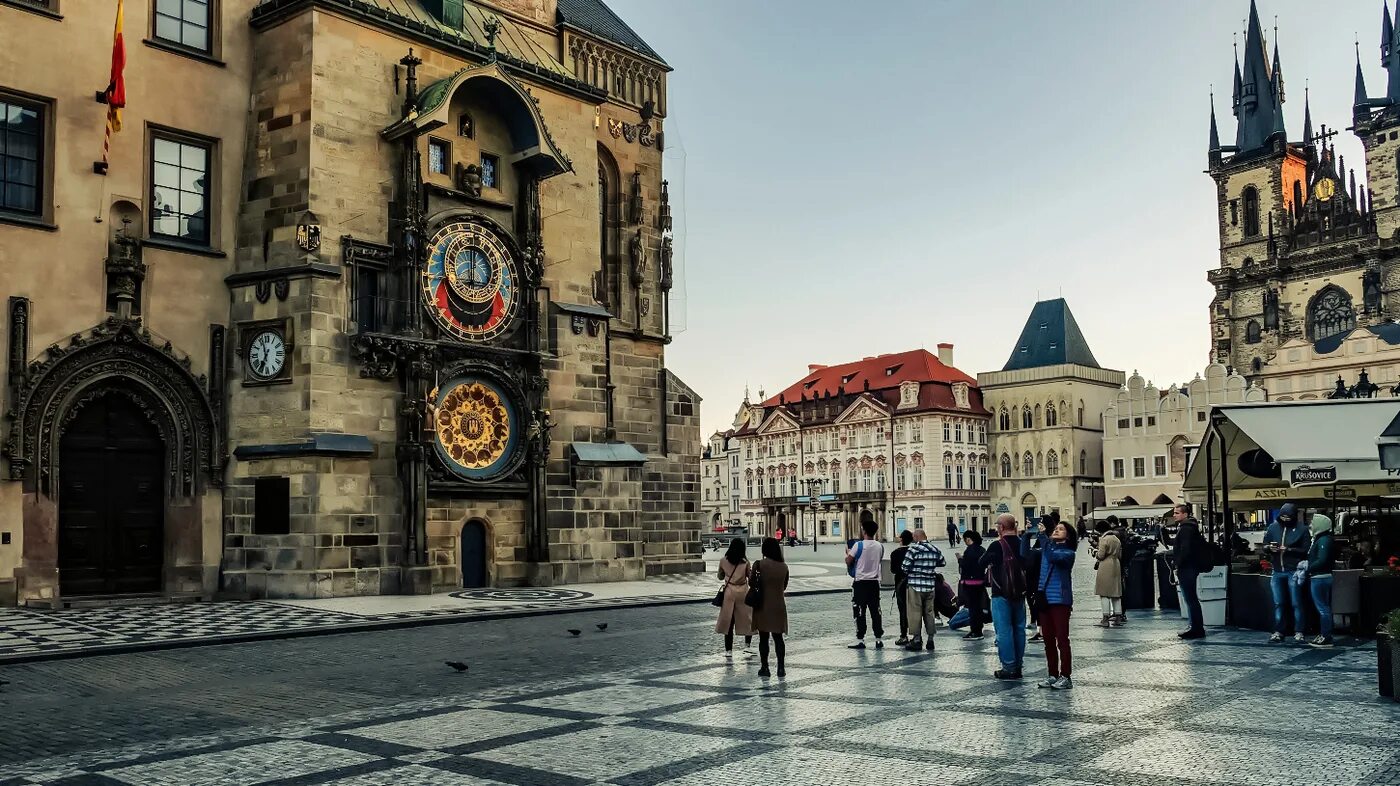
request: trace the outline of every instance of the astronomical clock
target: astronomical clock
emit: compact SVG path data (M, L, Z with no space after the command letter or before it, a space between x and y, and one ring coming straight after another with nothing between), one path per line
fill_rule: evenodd
M501 236L481 221L462 220L448 223L436 231L430 243L428 260L424 270L422 294L432 317L447 335L468 342L487 342L510 333L518 326L522 284L519 267Z

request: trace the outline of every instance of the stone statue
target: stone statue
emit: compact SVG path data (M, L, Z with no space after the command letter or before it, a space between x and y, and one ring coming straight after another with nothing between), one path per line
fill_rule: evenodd
M644 281L646 263L645 252L641 230L637 230L629 244L629 253L631 264L631 278L634 288L641 288Z
M672 238L668 235L663 237L659 253L660 269L660 286L663 291L669 292L673 285L673 245Z
M1266 330L1275 330L1279 328L1278 311L1278 294L1276 290L1270 289L1265 291L1264 295L1263 310L1263 328Z
M472 164L464 166L459 163L457 167L457 174L458 188L473 197L480 197L482 188L482 178L480 165Z
M1381 307L1382 294L1380 284L1380 274L1378 270L1367 270L1363 276L1363 296L1364 310L1368 313L1375 313L1380 311Z

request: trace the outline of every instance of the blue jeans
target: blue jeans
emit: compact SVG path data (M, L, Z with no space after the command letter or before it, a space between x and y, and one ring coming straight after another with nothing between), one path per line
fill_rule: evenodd
M999 659L1005 671L1021 672L1026 646L1026 635L1025 630L1027 609L1024 600L1013 600L1002 597L991 597L991 613Z
M1304 606L1304 587L1291 581L1292 573L1277 567L1271 577L1271 587L1274 606L1274 631L1281 635L1286 635L1286 611L1291 605L1294 633L1301 634L1305 631Z
M1312 576L1309 581L1312 599L1320 618L1320 633L1323 638L1330 640L1333 635L1332 599L1333 579L1332 573Z
M1191 631L1204 631L1202 604L1199 599L1197 584L1198 571L1192 570L1178 570L1178 579L1187 608Z

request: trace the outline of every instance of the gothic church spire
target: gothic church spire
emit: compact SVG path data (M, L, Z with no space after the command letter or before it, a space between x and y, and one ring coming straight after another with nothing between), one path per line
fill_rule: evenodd
M1266 47L1255 0L1251 0L1245 43L1244 59L1241 79L1236 146L1243 155L1264 148L1278 135L1284 134L1285 128L1282 110L1283 94L1281 74L1275 74L1268 61ZM1279 61L1276 48L1274 62L1276 67Z

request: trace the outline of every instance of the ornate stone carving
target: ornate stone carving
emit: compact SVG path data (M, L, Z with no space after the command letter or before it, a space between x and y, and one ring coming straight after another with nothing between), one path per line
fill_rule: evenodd
M256 282L255 287L255 297L259 303L267 303L271 296L271 281L267 279L263 279Z
M1365 272L1363 276L1363 305L1366 313L1378 313L1381 309L1382 303L1381 279L1379 270L1371 269Z
M631 282L634 288L640 289L645 281L646 254L641 230L639 228L629 243L629 255L631 266Z
M275 280L273 285L276 296L279 301L285 301L289 294L289 290L290 282L288 277L282 277Z
M124 320L113 317L82 336L75 336L68 347L52 346L43 357L29 365L13 410L7 439L1 452L10 462L10 479L32 481L40 493L52 494L61 430L75 403L119 390L139 399L143 409L155 413L152 420L163 427L172 482L167 492L175 496L192 496L204 483L221 486L224 458L221 426L201 381L191 373L188 358L177 356L168 341L159 346L137 320Z
M108 301L115 302L115 312L122 318L129 318L134 312L146 273L146 267L142 261L139 242L129 235L130 219L123 219L123 227L116 232L111 253L105 263Z
M207 393L211 406L218 420L223 421L223 402L226 380L227 359L226 354L226 329L223 325L213 324L210 328L209 353L209 369Z
M551 443L551 432L555 424L548 409L543 409L534 411L528 432L528 437L532 444L533 459L536 466L544 466L548 461Z
M12 407L16 405L25 376L29 349L29 324L30 302L28 298L12 295L9 299L9 346L7 376L9 388L9 402Z
M660 271L659 285L663 292L670 292L673 286L673 244L671 236L663 236L659 253Z
M360 363L359 375L363 378L384 379L392 379L396 376L398 364L397 342L393 338L381 335L360 333L351 337L350 346L352 356Z
M475 198L480 197L482 189L482 177L480 165L474 164L463 165L459 163L455 165L456 171L456 181L458 189Z
M664 233L668 233L673 231L673 219L669 196L669 181L663 180L661 186L660 204L658 216L658 230Z
M631 194L629 200L629 223L636 225L641 224L644 210L644 205L640 171L634 171L631 177Z

